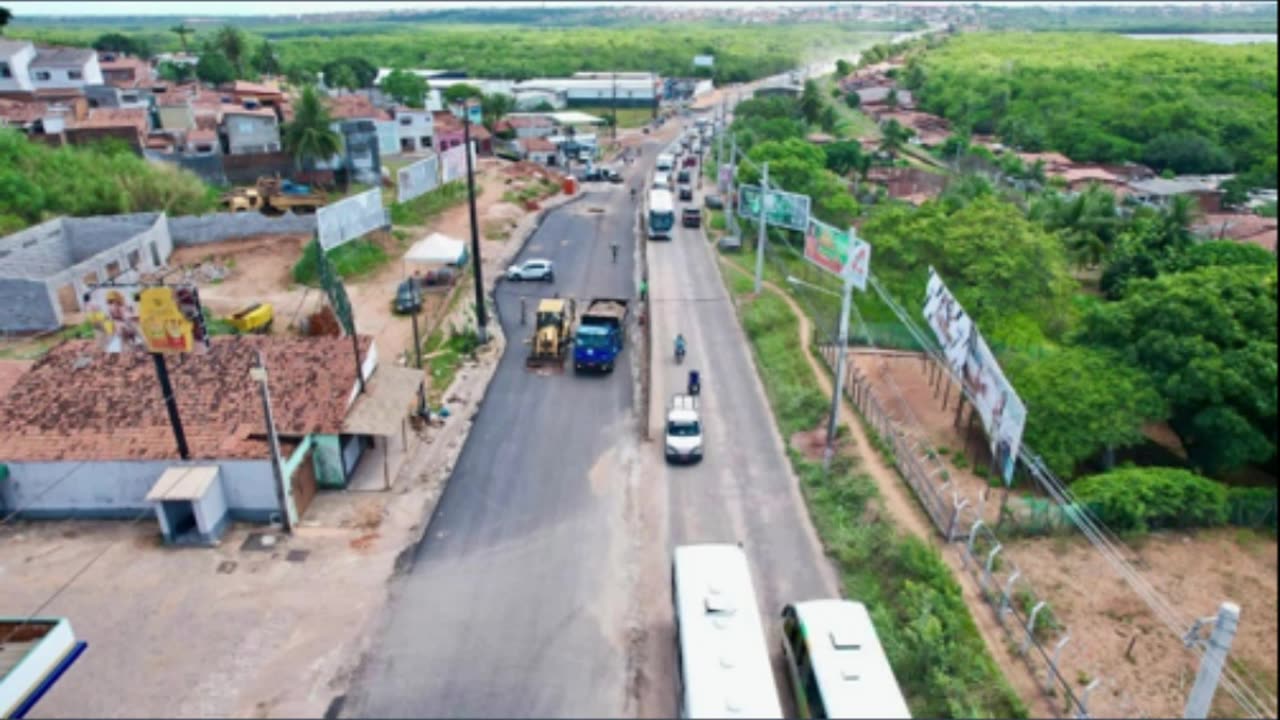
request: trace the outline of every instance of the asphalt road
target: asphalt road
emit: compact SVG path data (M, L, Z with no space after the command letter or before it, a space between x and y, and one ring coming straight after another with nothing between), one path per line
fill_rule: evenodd
M594 295L635 296L635 211L625 185L590 184L580 199L549 213L518 259L547 258L555 263L555 284L500 281L495 292L499 316L508 343L454 471L407 572L395 579L380 631L343 705L342 715L359 717L616 716L629 713L627 631L636 593L626 570L636 553L627 505L637 478L639 430L634 409L633 344L610 376L576 376L567 361L564 375L524 367L537 299L557 293L583 301ZM528 325L520 324L520 297L527 297ZM619 261L611 262L610 240L620 243Z
M714 251L701 230L680 228L673 240L648 243L654 348L651 423L660 441L662 408L673 393L685 393L688 370L697 369L701 374L700 411L704 425L704 459L695 466L666 466L661 441L647 448L657 481L652 488L666 495L668 548L689 543L719 542L742 543L747 554L784 704L788 702L780 651L779 611L788 602L838 596L837 582L814 532L755 368L749 344L721 278ZM674 338L678 331L686 338L687 350L683 365L674 360ZM693 203L701 206L703 193L697 190ZM677 211L690 204L680 201Z

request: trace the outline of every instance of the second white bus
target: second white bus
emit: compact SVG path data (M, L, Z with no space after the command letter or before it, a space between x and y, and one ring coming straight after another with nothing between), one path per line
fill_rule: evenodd
M679 713L682 718L782 718L782 712L746 556L739 546L726 544L703 544L677 547L673 553L672 588L676 627Z
M671 191L662 189L653 189L648 192L646 220L647 235L650 240L659 239L671 239L675 223L674 204Z

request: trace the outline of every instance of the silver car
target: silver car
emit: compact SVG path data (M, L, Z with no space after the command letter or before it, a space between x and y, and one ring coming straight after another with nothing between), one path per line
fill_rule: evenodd
M553 264L550 260L542 259L530 259L519 265L512 265L507 269L506 279L516 281L526 281L541 280L549 282L554 282L554 273Z

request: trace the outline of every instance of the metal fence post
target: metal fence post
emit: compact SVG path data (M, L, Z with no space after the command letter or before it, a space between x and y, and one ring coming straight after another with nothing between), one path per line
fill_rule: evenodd
M1002 544L998 542L996 544L988 554L984 570L982 582L984 590L991 581L992 569L996 556L1002 549Z
M1034 606L1028 618L1026 626L1026 636L1021 647L1021 653L1025 655L1028 651L1034 635L1035 622L1039 613L1046 605L1045 600L1040 600Z
M1061 674L1058 670L1062 650L1069 641L1070 637L1068 633L1059 639L1054 648L1050 666L1047 670L1044 688L1045 692L1047 693L1052 691L1052 685L1055 674Z
M1087 707L1089 699L1093 690L1101 683L1101 678L1095 678L1086 686L1079 700L1079 711L1078 718L1088 718L1089 716Z
M1002 624L1010 608L1010 601L1013 585L1020 576L1020 569L1015 568L1013 572L1008 579L1002 592L1000 604L998 611L998 618Z
M962 508L968 504L968 498L961 498L959 502L953 504L954 508L946 533L947 542L954 542L954 530L958 520Z
M973 556L974 544L978 530L983 524L982 518L978 518L971 527L968 540L966 544L966 552L962 557L962 566L967 568L968 564L968 559Z

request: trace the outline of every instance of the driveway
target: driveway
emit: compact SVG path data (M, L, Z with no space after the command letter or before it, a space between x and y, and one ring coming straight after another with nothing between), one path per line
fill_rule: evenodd
M557 293L583 301L594 295L633 297L635 212L625 186L589 183L581 199L551 212L517 259L546 258L555 262L555 284L499 282L496 312L509 342L446 490L404 574L395 578L381 627L341 709L342 715L391 717L430 716L616 716L629 713L627 629L636 597L634 575L627 571L638 551L632 540L641 533L632 511L639 455L632 356L628 352L609 376L575 375L567 361L565 374L529 371L524 365L532 325L520 324L520 298L526 298L530 322L538 299ZM610 241L620 243L619 261L611 262Z

